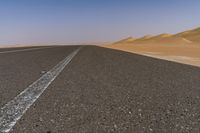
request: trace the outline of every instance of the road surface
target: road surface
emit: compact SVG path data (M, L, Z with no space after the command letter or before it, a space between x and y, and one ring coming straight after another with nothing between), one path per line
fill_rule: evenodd
M196 133L200 133L200 69L196 67L161 60L130 53L93 46L56 46L52 47L46 47L12 49L0 49L0 132L25 133L91 133L95 132L100 133L110 133L114 132L125 133L150 133L189 132Z

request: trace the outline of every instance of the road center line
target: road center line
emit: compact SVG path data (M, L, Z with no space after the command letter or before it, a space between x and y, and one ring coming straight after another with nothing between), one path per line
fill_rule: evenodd
M2 107L0 111L0 132L2 133L6 133L10 131L16 123L30 107L40 96L52 82L62 71L77 53L79 52L80 48L79 48L73 52L69 55L63 60L59 63L53 68L37 80L32 84L28 86L28 87L12 100Z
M47 46L49 47L36 48L31 48L23 49L13 50L1 51L0 54L9 53L21 52L25 51L29 51L43 49L52 48L54 47L51 47Z

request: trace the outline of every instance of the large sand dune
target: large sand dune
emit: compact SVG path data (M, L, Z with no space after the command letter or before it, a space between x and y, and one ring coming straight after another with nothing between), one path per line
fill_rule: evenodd
M192 30L180 33L175 35L176 36L184 38L193 42L194 43L200 43L200 28L199 28Z
M129 38L126 38L117 42L114 43L116 44L127 43L125 44L129 43L132 43L136 40L132 37L127 37Z
M113 44L128 44L126 43L133 44L166 44L189 44L193 43L196 44L200 44L200 28L198 28L196 29L187 31L179 33L174 35L168 34L162 34L154 36L149 35L139 38L135 39L131 37L122 40L115 43Z
M139 39L132 42L132 43L139 44L170 44L168 45L173 44L187 44L191 43L191 41L184 38L178 36L174 36L167 34L162 34L160 35L151 37L147 39Z
M130 37L119 41L112 44L104 45L105 47L110 48L126 51L144 55L153 57L158 58L169 60L191 65L200 66L200 28L195 29L179 33L174 35L168 34L162 34L154 36L148 35L141 38L136 39Z

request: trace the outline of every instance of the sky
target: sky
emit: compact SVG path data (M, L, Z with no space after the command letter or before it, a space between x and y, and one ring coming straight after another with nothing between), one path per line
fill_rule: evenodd
M139 37L148 34L175 33L194 28L200 27L200 0L0 0L0 45L19 44L25 44L29 45L34 44L71 44L109 42L119 40L130 36L135 37Z

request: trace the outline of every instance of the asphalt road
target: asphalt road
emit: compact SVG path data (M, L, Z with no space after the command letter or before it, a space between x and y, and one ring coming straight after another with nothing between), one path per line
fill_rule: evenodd
M10 131L14 133L95 133L108 133L114 132L125 133L180 133L200 133L200 70L199 68L167 61L160 60L120 51L107 49L94 46L83 46L80 50L65 67L57 77L46 89L34 103L27 110ZM0 54L0 108L13 99L28 86L34 82L51 69L67 56L80 46L67 46L65 47L57 47L28 51Z
M22 91L29 85L36 80L46 71L50 69L54 66L61 60L66 57L66 55L70 54L77 47L56 47L43 49L43 46L42 49L31 50L19 52L7 53L0 53L0 106L1 106L9 101ZM4 50L4 52L7 51L11 51L16 49L10 49L8 50Z
M14 51L26 50L30 49L28 50L35 49L41 49L49 47L58 47L53 45L51 46L37 46L23 47L10 47L4 48L0 48L0 54L1 52Z

